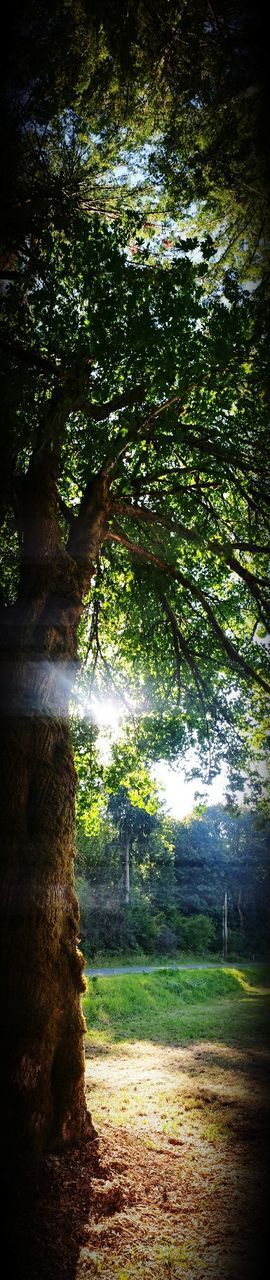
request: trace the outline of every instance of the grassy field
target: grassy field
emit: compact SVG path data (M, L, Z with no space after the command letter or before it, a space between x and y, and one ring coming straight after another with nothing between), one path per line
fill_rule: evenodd
M202 969L195 971L162 970L148 974L88 979L88 986L84 1001L84 1011L88 1028L87 1043L106 1044L136 1040L152 1040L158 1043L176 1044L199 1038L235 1042L241 1038L242 1044L262 1039L265 1044L269 1036L269 1023L270 969L267 965L250 966L244 968Z

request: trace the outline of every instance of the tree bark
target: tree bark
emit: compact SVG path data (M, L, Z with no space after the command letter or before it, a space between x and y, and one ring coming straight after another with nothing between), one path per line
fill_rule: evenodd
M237 909L239 918L240 928L242 931L244 928L244 914L242 908L242 891L243 890L239 889L237 899Z
M7 1150L26 1148L41 1150L49 1146L54 1147L79 1138L85 1129L83 1019L80 1007L80 994L85 984L82 976L83 958L77 947L79 917L73 873L75 777L70 739L66 722L55 717L27 716L11 714L3 733L5 756L1 770L2 790L1 803L3 823L2 868L2 982L1 1022L2 1032L1 1089L2 1129ZM13 687L20 699L19 675Z
M75 773L68 715L69 700L76 667L76 637L83 606L83 593L89 586L104 522L104 486L95 484L75 522L72 551L62 548L59 534L57 494L52 453L31 467L23 482L20 503L22 534L22 561L17 603L3 612L0 651L1 738L0 799L2 834L1 879L1 950L2 954L0 1106L4 1153L55 1149L80 1140L85 1132L94 1133L85 1105L83 1036L85 1028L79 998L86 985L82 973L84 961L78 946L79 913L74 878Z

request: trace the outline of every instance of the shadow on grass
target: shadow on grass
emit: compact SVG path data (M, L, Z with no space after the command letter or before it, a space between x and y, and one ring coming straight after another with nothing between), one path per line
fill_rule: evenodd
M259 1044L257 1049L256 1043L246 1045L241 1045L241 1050L237 1054L237 1049L236 1045L219 1042L219 1044L213 1042L213 1048L207 1043L200 1054L201 1059L203 1055L203 1064L209 1066L209 1071L216 1067L223 1072L233 1072L241 1075L250 1076L254 1075L254 1069L259 1080L269 1080L270 1086L270 1046L264 1036L264 1041L260 1040ZM198 1072L201 1067L198 1061Z

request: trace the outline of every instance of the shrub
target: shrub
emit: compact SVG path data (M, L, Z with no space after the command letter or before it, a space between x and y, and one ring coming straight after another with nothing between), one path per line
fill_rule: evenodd
M177 936L178 944L183 950L193 951L201 955L212 947L216 939L216 930L211 918L205 915L199 914L188 917L178 916Z
M156 935L157 931L150 904L138 898L132 903L128 909L128 914L133 937L136 946L147 952L153 952L156 944Z
M164 924L161 928L158 934L156 941L157 950L160 952L171 953L175 952L177 948L177 939L176 935L168 925Z

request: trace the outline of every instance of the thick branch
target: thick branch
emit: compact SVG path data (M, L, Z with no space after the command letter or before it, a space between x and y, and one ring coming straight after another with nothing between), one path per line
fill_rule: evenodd
M97 564L100 547L106 535L106 531L108 512L108 479L106 475L106 471L102 468L99 474L89 481L83 494L78 512L70 524L70 532L67 545L67 552L76 563L78 567L80 587L83 596L89 590L91 578Z
M19 341L9 342L0 337L0 349L2 353L12 360L25 364L29 367L33 366L45 372L61 373L61 365L52 360L37 349L33 348L25 348Z
M84 363L77 375L65 378L64 384L58 390L54 392L48 403L37 434L37 442L34 454L35 466L50 446L57 451L61 445L65 426L70 414L80 408L83 391L85 395L89 379L89 367Z
M87 396L89 384L89 376L91 361L85 360L76 374L67 378L64 385L52 397L47 408L43 423L43 436L37 450L38 455L51 444L58 447L62 444L63 430L70 413L83 411L88 419L99 422L107 419L111 413L124 409L127 405L134 404L143 394L145 390L141 385L120 395L116 394L108 401L104 403L93 402L89 403Z
M245 551L252 554L265 555L269 556L270 552L270 543L263 545L256 543L251 540L247 542L241 541L235 541L234 545L237 550Z

